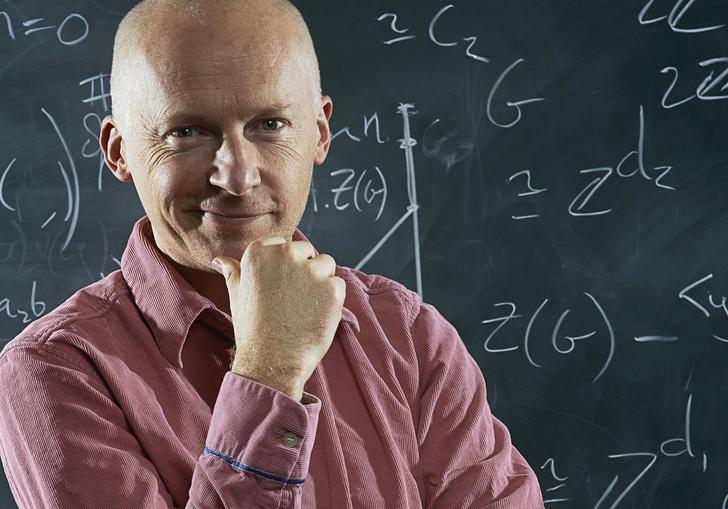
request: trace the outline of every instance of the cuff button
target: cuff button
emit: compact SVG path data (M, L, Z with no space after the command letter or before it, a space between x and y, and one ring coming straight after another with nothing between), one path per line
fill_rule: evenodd
M300 441L300 437L295 434L291 432L286 432L283 436L282 440L285 445L289 447L294 447L298 445Z

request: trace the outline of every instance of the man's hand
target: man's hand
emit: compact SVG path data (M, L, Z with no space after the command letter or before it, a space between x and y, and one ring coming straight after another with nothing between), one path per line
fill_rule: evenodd
M303 386L330 347L341 316L346 287L344 280L335 275L335 261L330 255L322 254L316 256L312 245L304 241L287 241L281 236L259 239L249 244L240 261L219 255L220 267L210 265L225 276L236 340L236 351L232 371L279 390L300 401L302 397Z

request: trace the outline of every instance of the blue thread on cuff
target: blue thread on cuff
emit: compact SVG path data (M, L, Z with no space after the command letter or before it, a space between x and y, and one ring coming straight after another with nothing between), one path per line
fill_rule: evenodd
M272 480L285 484L302 485L306 479L288 479L260 470L256 469L248 465L236 461L232 458L225 455L217 451L204 447L204 453L217 457L225 461L237 469L247 472Z

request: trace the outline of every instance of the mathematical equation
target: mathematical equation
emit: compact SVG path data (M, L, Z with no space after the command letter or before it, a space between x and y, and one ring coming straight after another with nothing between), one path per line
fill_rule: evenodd
M639 117L640 121L639 130L634 149L630 150L615 165L583 169L579 170L579 174L596 176L584 186L582 190L575 196L568 206L568 212L571 216L578 217L603 215L612 212L612 208L605 208L593 207L592 200L596 201L598 192L606 182L618 177L627 181L634 178L652 182L657 188L675 191L676 188L662 181L674 167L668 165L650 166L646 163L647 157L645 145L645 119L644 108L640 105ZM533 188L531 170L521 170L510 176L506 182L517 184L519 180L528 190L517 193L518 197L537 195L545 192L549 188ZM512 219L517 220L539 218L540 214L527 214L511 215Z
M681 417L679 435L663 439L656 450L644 450L625 452L618 452L605 456L614 466L607 470L619 470L605 487L599 491L598 499L588 506L594 509L606 508L613 509L619 506L623 501L627 502L630 492L641 482L655 483L655 475L659 480L659 474L652 473L653 478L648 480L650 474L653 469L668 468L673 464L678 468L685 469L684 463L676 464L675 459L684 456L695 459L694 464L700 474L705 474L708 470L708 452L695 450L692 430L693 394L689 393L685 406L685 412ZM571 501L580 497L561 493L564 491L568 492L570 487L568 481L570 476L557 473L556 459L550 456L538 469L542 472L540 480L545 504L559 504ZM631 475L625 475L623 471L633 471ZM725 498L720 509L725 509Z
M494 345L494 340L501 329L514 320L525 317L523 314L516 314L517 306L512 302L499 302L493 305L497 308L502 307L509 309L507 313L494 318L490 318L480 321L484 324L498 324L486 338L483 344L485 350L490 353L502 353L518 350L522 346L527 362L538 369L543 366L535 360L533 352L533 336L532 331L537 319L550 300L546 297L529 318L523 337L522 345L503 346L501 342ZM570 308L563 310L553 327L550 339L551 346L555 352L564 355L570 354L576 350L577 342L587 340L591 343L596 342L596 329L585 334L576 336L570 335L560 336L560 331L563 326L564 321L571 312ZM594 383L603 376L613 359L616 346L614 328L603 308L596 299L588 292L583 293L594 308L606 331L603 341L606 345L604 361L590 383Z
M615 329L604 308L592 294L584 292L587 303L591 306L598 323L603 326L603 335L597 335L597 330L592 330L580 335L561 335L564 322L571 313L571 307L561 311L551 330L550 345L554 352L563 355L573 354L579 344L592 345L601 341L604 354L604 360L590 383L594 383L603 376L614 357L617 344ZM522 348L527 361L532 367L541 368L542 364L536 360L533 352L535 339L533 331L537 321L549 302L550 298L544 298L530 316L524 331L521 344L516 345L508 344L497 336L503 334L511 324L526 315L517 312L517 306L514 302L506 301L493 304L493 308L505 308L506 312L498 316L484 319L479 323L495 325L483 342L483 347L486 352L496 354L515 351ZM710 310L718 310L721 316L728 318L728 298L722 295L719 300L703 286L714 277L712 273L684 286L677 294L676 304L686 302L703 313L706 318L712 316ZM658 342L674 342L679 340L679 336L659 334L632 335L634 341L639 343ZM728 343L728 335L711 334L712 338L722 343Z
M703 285L714 277L711 273L696 281L692 282L681 290L679 294L679 299L684 299L697 309L703 313L706 318L713 316L709 310L717 310L722 311L722 315L728 316L728 307L726 303L726 296L721 296L720 301L715 300L711 292L706 291ZM728 343L728 334L720 333L723 335L712 334L713 338L721 342ZM698 289L704 290L707 297L707 301L703 300L706 298L697 295Z
M579 192L572 197L570 203L564 205L564 210L572 217L582 217L598 216L610 213L614 209L598 205L600 198L608 188L605 184L612 183L617 179L629 183L638 180L651 183L660 190L677 191L670 181L673 166L669 164L650 164L650 155L646 141L646 117L644 107L640 105L639 112L639 126L634 136L634 146L609 165L577 170L577 174L588 178ZM456 128L449 125L437 117L425 129L420 138L421 142L414 140L414 144L420 146L422 154L427 158L435 158L448 170L457 163L471 156L478 141L472 138L461 138ZM382 129L378 112L368 115L363 115L363 122L360 127L346 126L336 131L332 137L332 143L338 139L337 144L346 141L358 143L371 142L378 145L390 143L390 136L382 136ZM505 181L506 186L513 189L514 196L519 199L546 193L550 188L543 185L541 177L536 177L531 170L519 170L508 177ZM540 213L529 212L511 215L511 219L518 221L541 217Z
M486 116L492 124L501 128L510 128L516 125L521 119L523 115L522 106L532 103L544 101L544 97L535 97L513 101L509 100L502 101L512 111L510 119L497 118L496 111L494 105L505 80L513 73L515 68L525 60L519 57L509 65L505 69L495 81L488 94L486 105ZM490 63L490 58L474 53L473 49L477 42L477 36L470 35L454 41L443 41L437 34L437 26L444 14L455 7L454 4L448 4L436 12L429 23L428 30L429 40L436 45L442 47L458 47L462 41L467 42L464 52L466 56L483 63ZM382 22L390 21L389 28L397 37L382 41L384 45L390 45L416 39L416 34L407 34L411 28L398 27L398 16L395 12L382 13L376 20Z
M387 201L387 187L386 180L381 170L374 166L373 177L369 177L365 180L368 170L366 169L357 174L357 170L346 168L334 170L329 173L331 177L342 175L344 180L339 186L330 190L333 195L333 203L335 210L340 211L346 210L353 201L354 207L357 211L362 212L362 207L366 207L378 200L379 204L377 215L374 220L375 222L379 220ZM319 196L318 189L315 185L312 189L310 199L313 205L314 212L319 212ZM329 209L330 203L325 202L324 207Z
M101 177L105 164L99 142L100 115L95 112L85 113L79 125L89 136L78 149L68 142L67 134L62 131L54 115L46 107L41 107L40 111L53 133L63 156L49 165L56 168L51 174L57 175L65 191L65 214L59 215L58 210L49 210L47 216L36 225L38 234L45 240L32 242L28 238L34 229L21 213L21 202L18 197L28 189L25 174L13 175L21 162L13 155L0 174L0 208L13 212L17 219L8 221L12 227L6 233L14 232L17 238L0 242L0 264L17 266L19 278L42 267L40 263L28 264L28 260L39 258L45 262L43 268L56 277L63 280L65 269L60 268L71 261L79 261L91 281L104 276L103 268L110 259L117 268L121 262L107 252L105 228L101 226L105 254L101 271L95 274L88 268L93 265L84 251L85 243L72 243L78 227L81 204L81 175L77 166L77 158L91 159L98 158L98 191L102 190ZM33 281L30 290L29 305L25 307L7 297L0 299L0 315L26 324L43 315L46 310L46 303L37 297L37 281ZM103 112L108 114L110 98L108 83L109 74L103 73L79 81L80 89L90 88L90 94L81 100L81 104L92 105L97 103L103 106ZM34 203L36 211L44 205L53 205L49 200ZM60 230L55 233L49 231L55 222ZM13 179L18 185L9 185Z
M680 99L672 99L673 91L680 80L678 67L672 66L665 66L659 71L663 74L672 75L672 79L668 85L661 102L662 107L666 109L674 108L696 99L706 101L721 100L728 99L728 94L720 94L728 89L728 58L723 56L705 59L698 62L698 66L712 69L697 86L694 93ZM685 27L683 19L693 7L695 0L677 0L667 14L654 16L652 13L657 9L654 5L654 0L649 0L640 11L637 18L640 25L647 25L665 22L671 31L684 34L702 34L726 28L726 24ZM714 73L714 68L723 69L716 77Z
M7 11L0 11L0 26L4 26L8 38L12 41L16 41L18 36L16 27L21 30L23 36L28 36L34 33L50 30L55 30L55 38L57 42L65 46L73 46L81 43L89 37L90 27L88 21L83 15L74 12L67 15L60 23L52 24L47 24L44 18L31 18L19 22L20 27Z
M84 159L97 159L97 187L98 191L103 191L103 185L102 178L106 169L103 151L101 149L99 142L100 131L102 122L102 115L110 113L110 103L111 99L109 79L111 74L102 72L98 74L84 79L79 82L79 87L88 87L88 96L82 100L82 104L100 106L101 110L101 114L94 111L89 112L84 115L82 122L84 131L89 135L84 141L81 150L81 154ZM88 147L93 146L93 151Z

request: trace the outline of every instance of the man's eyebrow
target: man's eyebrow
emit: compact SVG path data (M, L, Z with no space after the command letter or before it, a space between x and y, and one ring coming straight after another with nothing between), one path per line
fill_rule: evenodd
M264 106L261 109L262 112L278 112L288 110L292 107L292 103L276 103Z
M183 108L163 113L161 117L165 123L192 122L202 122L209 118L209 114L192 110L187 110ZM251 113L255 113L256 116L276 114L283 112L288 111L292 108L293 104L286 102L280 102L278 103L268 104L257 107L251 108Z
M166 128L186 124L199 124L204 123L210 118L202 113L181 110L179 111L174 111L162 114L158 116L156 122L154 122L158 128Z

